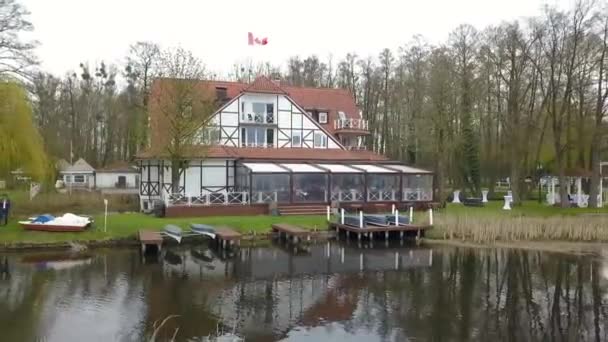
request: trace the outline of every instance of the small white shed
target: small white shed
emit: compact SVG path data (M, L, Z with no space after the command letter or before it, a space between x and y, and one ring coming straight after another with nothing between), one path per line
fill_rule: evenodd
M101 189L137 189L139 186L139 170L125 162L118 162L96 170L96 188Z

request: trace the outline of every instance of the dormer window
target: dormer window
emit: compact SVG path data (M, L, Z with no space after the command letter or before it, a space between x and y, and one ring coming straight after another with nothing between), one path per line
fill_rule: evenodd
M217 87L215 88L216 92L216 99L219 101L223 101L227 99L227 88L225 87Z
M318 119L319 123L326 124L328 121L328 117L327 112L319 112L319 114Z

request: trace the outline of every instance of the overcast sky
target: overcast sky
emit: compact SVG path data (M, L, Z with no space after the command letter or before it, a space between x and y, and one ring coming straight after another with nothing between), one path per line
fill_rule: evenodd
M35 26L34 37L42 44L37 50L43 69L59 75L76 68L82 60L92 64L100 61L123 63L130 43L145 40L157 42L163 47L178 46L191 50L205 62L207 66L221 74L229 71L235 62L248 59L265 60L282 65L289 56L315 54L325 60L331 52L336 60L353 51L362 56L377 55L383 47L394 49L407 43L413 35L420 34L433 43L445 42L451 30L461 23L469 23L479 28L504 21L538 15L544 3L568 7L570 0L377 0L308 0L304 1L272 0L231 1L227 0L173 0L169 1L151 0L21 0L31 13L31 20ZM247 42L248 30L261 37L268 37L269 45L262 47L248 47Z

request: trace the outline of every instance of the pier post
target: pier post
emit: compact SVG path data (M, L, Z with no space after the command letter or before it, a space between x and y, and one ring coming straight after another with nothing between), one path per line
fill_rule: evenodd
M341 208L341 224L344 225L344 213L345 215L344 211L344 208Z
M396 208L395 210L395 204L392 204L391 211L391 213L395 213Z
M399 252L395 252L395 270L398 270L399 262Z
M431 208L429 208L429 225L431 225L432 227L433 223L433 209Z
M350 231L346 230L346 236L347 240L350 239Z
M388 241L389 239L389 233L387 230L385 233L385 240Z
M326 213L328 223L331 219L330 218L330 206L327 206L327 211Z
M403 240L404 234L404 232L402 231L399 232L400 236L400 240Z
M360 211L359 214L359 227L362 228L363 228L363 211Z
M360 233L356 234L358 235L358 239L360 242L362 238L362 234Z
M395 225L398 226L399 226L399 211L397 210L394 211L395 217Z
M340 253L340 259L342 264L344 263L345 255L345 249L346 248L342 247Z
M364 254L360 253L360 271L363 271L363 255Z
M413 224L413 206L410 206L409 211L409 224Z

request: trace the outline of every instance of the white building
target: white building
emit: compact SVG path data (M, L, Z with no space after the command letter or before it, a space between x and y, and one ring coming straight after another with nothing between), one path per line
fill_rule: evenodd
M362 137L369 134L367 121L362 119L353 97L348 91L337 89L307 88L283 86L265 77L260 77L250 84L233 82L201 81L200 88L215 92L218 102L223 103L212 118L207 128L199 133L200 145L190 147L188 158L189 167L180 174L179 192L171 191L171 164L162 144L164 126L159 123L159 109L154 104L160 101L151 101L150 113L152 148L138 155L142 183L140 189L142 208L149 207L152 201L162 201L176 214L230 213L216 206L234 206L244 213L251 214L256 212L252 207L258 208L271 202L277 202L287 212L286 206L305 208L317 206L312 212L323 210L327 204L334 202L359 206L368 204L388 206L405 202L432 202L432 172L409 167L372 152L362 150ZM166 80L160 79L154 83L151 98L159 98Z

